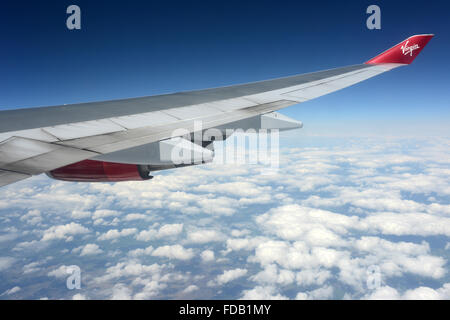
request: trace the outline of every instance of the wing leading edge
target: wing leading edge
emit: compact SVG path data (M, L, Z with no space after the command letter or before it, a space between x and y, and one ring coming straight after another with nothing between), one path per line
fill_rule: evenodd
M202 121L203 129L219 127L225 124L272 112L291 105L301 103L352 85L403 65L410 64L431 38L433 35L418 35L409 38L363 64L270 80L219 88L138 98L50 107L0 111L0 186L5 185L79 161L170 138L174 130L181 128L194 132L196 121Z

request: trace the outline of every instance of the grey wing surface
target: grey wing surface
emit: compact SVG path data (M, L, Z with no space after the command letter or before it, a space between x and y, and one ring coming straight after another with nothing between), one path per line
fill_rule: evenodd
M191 132L195 131L195 121L201 121L203 129L214 128L229 123L268 113L336 91L400 66L400 64L388 63L384 64L362 64L276 79L245 84L202 90L128 99L26 109L0 111L0 186L5 185L73 163L130 148L171 138L174 130L182 128Z

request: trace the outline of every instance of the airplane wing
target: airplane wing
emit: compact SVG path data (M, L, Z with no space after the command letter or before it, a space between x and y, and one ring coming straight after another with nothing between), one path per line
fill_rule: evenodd
M267 114L270 119L273 112L282 108L307 101L352 85L398 67L410 64L434 35L427 34L412 36L363 64L270 80L211 89L128 99L25 109L0 111L0 187L39 174L44 173L89 159L100 159L123 150L160 142L172 138L172 131L183 128L191 132L195 132L195 121L201 121L203 129L214 128Z

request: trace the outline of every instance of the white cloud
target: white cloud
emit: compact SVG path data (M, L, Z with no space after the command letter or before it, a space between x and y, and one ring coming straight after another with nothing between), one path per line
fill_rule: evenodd
M0 271L4 271L8 269L15 263L16 259L11 257L0 257Z
M339 251L331 248L317 247L310 248L303 242L297 242L291 243L283 241L272 241L272 240L260 244L256 247L254 256L249 257L250 262L257 262L264 266L275 263L284 268L294 270L307 268L306 269L323 267L328 268L337 267L340 262L348 259L349 253L345 251Z
M367 211L373 210L378 211L412 212L417 211L423 211L426 209L426 205L410 200L402 199L400 190L393 190L381 188L378 185L361 187L362 186L341 186L333 185L327 189L333 192L333 196L322 198L316 195L311 196L302 202L302 205L320 207L320 206L333 207L337 207L349 204L356 207L362 208Z
M143 289L139 292L135 294L133 298L137 300L146 300L150 299L154 297L158 294L160 290L165 288L167 284L162 284L156 281L153 280L146 283L145 284Z
M183 224L168 224L161 226L158 230L154 229L144 230L137 234L136 239L142 241L149 241L166 237L170 237L179 235L182 231L183 229Z
M375 290L371 293L365 296L366 299L377 300L399 300L397 299L406 300L446 300L450 299L450 283L445 283L441 288L435 289L427 287L420 287L412 289L406 290L402 295L397 289L387 286L380 287Z
M91 212L87 211L74 210L71 214L72 218L77 219L82 219L90 217L92 214Z
M186 249L180 245L169 245L165 246L162 246L155 249L152 253L153 256L164 257L171 259L188 260L192 258L193 258L194 254L192 249Z
M203 262L209 262L214 261L215 257L215 255L213 251L211 250L204 250L200 255L201 258Z
M287 285L291 284L295 281L295 277L296 277L295 273L289 270L279 270L275 264L270 264L265 267L264 270L251 277L252 280L259 283L275 285Z
M195 285L190 285L181 292L183 294L188 294L196 291L199 290L199 287Z
M296 297L296 300L318 300L331 299L333 296L333 291L334 293L333 287L329 286L324 286L326 287L319 288L311 291L303 292L299 292Z
M20 290L21 292L21 288L18 286L16 286L12 288L7 290L0 295L0 296L7 295L11 295L19 292Z
M448 298L447 257L442 249L449 235L450 225L448 139L426 150L422 142L415 143L411 150L398 141L378 141L350 140L343 145L308 147L281 153L281 168L272 175L261 175L259 166L224 166L208 165L163 172L148 182L73 184L51 181L38 177L0 189L2 196L0 202L0 241L13 248L13 263L3 272L8 276L18 260L23 262L23 272L30 275L30 285L35 284L32 272L37 276L44 271L51 276L67 278L63 264L85 251L101 249L91 240L113 240L101 259L106 258L104 265L87 263L82 273L94 284L77 297L102 298L121 297L133 299L171 298L194 293L196 298L210 298L212 290L203 286L210 283L218 285L220 275L227 284L225 270L216 271L223 265L232 270L248 270L235 281L249 289L237 295L224 285L221 294L243 297L321 299L340 297L342 287L346 298ZM367 287L368 270L372 265L380 268L381 288L371 291ZM27 296L28 282L7 282L4 289L21 286L18 296ZM186 269L198 250L201 262L216 262ZM166 265L152 264L158 257L171 259ZM73 240L63 245L49 241L53 239ZM156 241L150 246L140 246L140 241ZM60 268L47 270L49 261ZM431 280L436 287L420 287ZM195 244L195 249L184 248L181 244ZM75 298L73 293L67 292L63 298ZM45 296L55 299L50 288ZM18 221L21 228L11 229Z
M276 208L270 210L266 213L257 217L256 221L270 232L275 234L281 238L287 240L301 240L308 239L312 244L316 244L316 241L320 241L324 245L330 246L344 244L337 234L345 234L351 229L358 225L358 217L351 217L335 213L329 211L293 205L287 205Z
M119 284L114 285L112 294L110 298L112 300L131 300L132 298L131 293L132 295L132 290L127 287L123 284L119 283Z
M124 219L126 221L143 220L147 220L151 218L149 216L145 214L135 213L130 213L132 214L127 214Z
M89 231L88 229L77 223L72 222L65 225L60 225L51 227L45 231L42 237L42 241L47 241L57 239L64 239L68 241L73 239L73 235L88 233Z
M36 225L42 222L43 218L42 220L41 212L40 211L35 209L36 210L29 210L26 214L21 216L20 220L32 225Z
M223 215L227 216L232 215L236 212L236 209L239 205L239 200L231 198L221 196L223 197L210 198L204 197L198 200L197 203L200 208L202 212L209 214L216 215Z
M115 210L105 209L99 209L101 210L96 210L92 215L93 219L99 219L108 217L120 215L118 214L120 213Z
M235 229L231 231L231 235L234 237L239 237L244 236L250 234L250 231L246 229L240 230Z
M0 236L0 243L10 241L12 241L18 238L19 235L15 232L8 232L10 233L2 234Z
M431 288L425 287L420 287L415 289L407 290L404 294L402 298L404 299L411 300L450 300L450 283L445 283L443 287L436 290Z
M258 286L253 289L249 290L244 290L242 293L241 299L244 300L288 300L288 297L284 296L277 292L277 291L274 287L268 286L264 287L262 286Z
M19 242L13 249L13 251L21 252L22 251L33 252L37 252L42 250L48 247L49 246L49 242L44 242L36 240L31 240L33 241L29 241Z
M271 193L271 187L269 186L264 187L258 186L254 184L247 181L237 181L235 182L220 183L207 184L203 184L193 189L196 191L201 191L207 193L223 193L239 197L253 197L258 196L264 193Z
M183 229L183 224L167 224L165 225L164 225L158 230L157 237L160 238L164 237L173 236L177 235L181 233Z
M375 237L362 237L360 240L356 241L355 246L360 252L367 252L373 255L376 254L378 260L377 263L381 268L382 273L389 276L399 275L399 272L408 272L431 278L442 278L446 273L445 265L447 261L443 258L429 255L430 249L428 243L417 244L405 242L392 242Z
M217 284L222 285L223 285L246 275L248 271L245 269L235 268L237 269L228 270L224 271L221 275L217 276L216 280Z
M223 235L219 232L215 230L195 230L197 231L192 231L188 233L188 241L192 243L199 243L201 244L211 242L220 241L223 239Z
M328 279L332 278L332 273L328 270L327 270L319 268L315 269L304 269L300 271L296 274L296 281L299 286L300 286L323 285Z
M367 299L374 300L396 300L400 299L400 296L397 290L391 287L387 286L384 286L379 288L373 292L368 296L367 295Z
M129 251L128 254L129 256L136 257L148 255L151 255L154 249L152 246L147 246L149 247L142 249L143 248L139 248L134 250Z
M85 295L78 293L79 294L75 294L72 298L72 300L87 300L87 297Z
M149 229L151 230L144 230L140 232L136 235L136 239L140 241L151 241L152 239L156 239L157 231L153 229Z
M53 270L47 273L49 274L46 274L50 277L60 278L64 278L68 276L67 270L68 266L64 265L62 265L56 269Z
M23 270L24 274L26 274L36 272L41 270L40 266L41 264L41 262L34 262L24 265Z
M135 228L125 228L127 229L123 229L120 231L116 229L113 229L109 230L105 233L98 237L98 240L113 240L117 239L121 237L124 237L137 233L137 229Z
M245 238L227 239L226 244L227 248L227 252L233 251L246 250L252 250L258 246L259 244L263 243L268 240L270 240L268 238L258 237L254 237L250 238Z
M165 266L166 265L160 265L155 263L151 265L144 265L133 259L128 261L119 262L115 265L108 267L104 275L95 279L95 282L104 283L113 280L116 284L118 279L122 279L132 277L139 279L139 277L152 277L159 278L161 273Z
M450 236L450 218L436 216L424 213L406 213L402 214L396 213L382 213L370 216L364 219L364 223L370 228L378 231L384 234L395 235L417 235L421 236L442 235Z
M86 244L86 245L82 247L81 251L80 256L84 256L95 255L99 254L103 252L103 250L101 250L97 244Z

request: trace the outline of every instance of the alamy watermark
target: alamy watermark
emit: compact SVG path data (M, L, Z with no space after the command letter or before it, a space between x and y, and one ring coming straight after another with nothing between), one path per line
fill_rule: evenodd
M366 279L366 283L367 289L371 290L375 290L381 287L382 278L381 274L381 270L379 266L377 265L372 265L367 268L366 273L367 277Z
M66 12L69 15L66 20L66 27L70 30L80 30L81 28L81 10L79 6L75 5L71 5L67 7Z
M366 19L366 25L369 30L372 30L377 29L377 30L381 29L381 10L379 6L377 5L371 5L367 7L366 12L366 13L371 15Z
M81 289L81 270L79 266L76 265L66 266L66 273L69 275L66 281L66 285L67 289L72 290L77 289Z
M178 128L172 132L172 148L170 154L170 160L175 165L188 165L212 162L216 164L234 164L239 165L243 164L258 165L262 165L263 169L261 173L270 173L279 168L279 157L280 153L279 138L279 129L262 129L246 128L223 129L213 128L203 129L203 121L194 121L193 128L189 129L183 128ZM220 141L224 142L219 154L214 149L214 143Z

